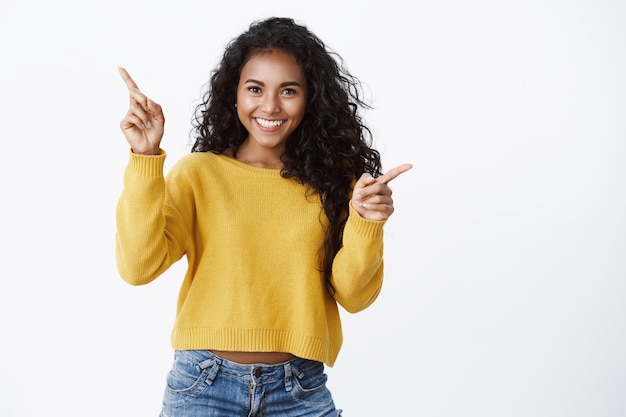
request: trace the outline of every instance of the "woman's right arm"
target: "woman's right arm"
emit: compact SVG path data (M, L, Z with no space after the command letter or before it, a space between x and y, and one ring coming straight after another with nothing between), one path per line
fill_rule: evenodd
M165 121L161 107L142 93L130 76L122 67L118 69L128 88L130 100L129 110L121 122L120 126L131 148L130 158L124 174L124 188L118 203L116 213L117 230L116 239L116 259L119 272L123 279L134 285L145 284L155 279L184 254L185 233L176 210L166 203L163 169L166 154L159 148L163 134Z

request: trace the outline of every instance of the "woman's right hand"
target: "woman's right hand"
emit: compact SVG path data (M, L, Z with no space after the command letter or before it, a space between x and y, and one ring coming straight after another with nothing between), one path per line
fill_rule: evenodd
M164 131L165 119L160 105L150 99L140 91L137 85L124 68L118 66L118 71L129 89L130 101L129 109L127 113L120 123L120 127L132 149L133 153L147 155L156 155L160 153L160 144Z

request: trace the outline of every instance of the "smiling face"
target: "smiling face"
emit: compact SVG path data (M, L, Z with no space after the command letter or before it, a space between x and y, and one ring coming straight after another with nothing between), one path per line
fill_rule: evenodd
M285 149L286 143L291 133L298 127L305 113L307 97L307 82L303 71L292 56L282 51L274 50L259 52L253 55L242 69L237 90L237 113L240 120L248 132L248 136L238 151L238 155L246 155L246 159L270 160L279 160Z

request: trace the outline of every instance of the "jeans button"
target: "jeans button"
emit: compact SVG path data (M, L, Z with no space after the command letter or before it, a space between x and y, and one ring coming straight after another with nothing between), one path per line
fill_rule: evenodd
M254 377L258 378L260 377L262 373L261 369L257 368L253 371L253 373Z

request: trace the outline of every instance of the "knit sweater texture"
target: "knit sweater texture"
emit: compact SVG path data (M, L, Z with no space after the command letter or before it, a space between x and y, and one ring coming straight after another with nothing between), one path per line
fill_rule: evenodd
M383 279L383 221L367 221L351 207L343 235L343 245L333 260L332 274L333 296L327 290L321 268L321 252L327 220L318 197L296 180L282 178L280 170L260 168L242 163L227 156L207 152L186 154L164 175L165 151L158 156L144 156L131 153L124 175L124 188L117 207L116 259L120 274L129 284L140 285L151 282L181 258L186 257L188 267L180 288L171 340L173 348L178 350L201 349L256 352L286 352L333 366L342 344L342 332L338 303L349 312L357 312L369 306L379 294Z

